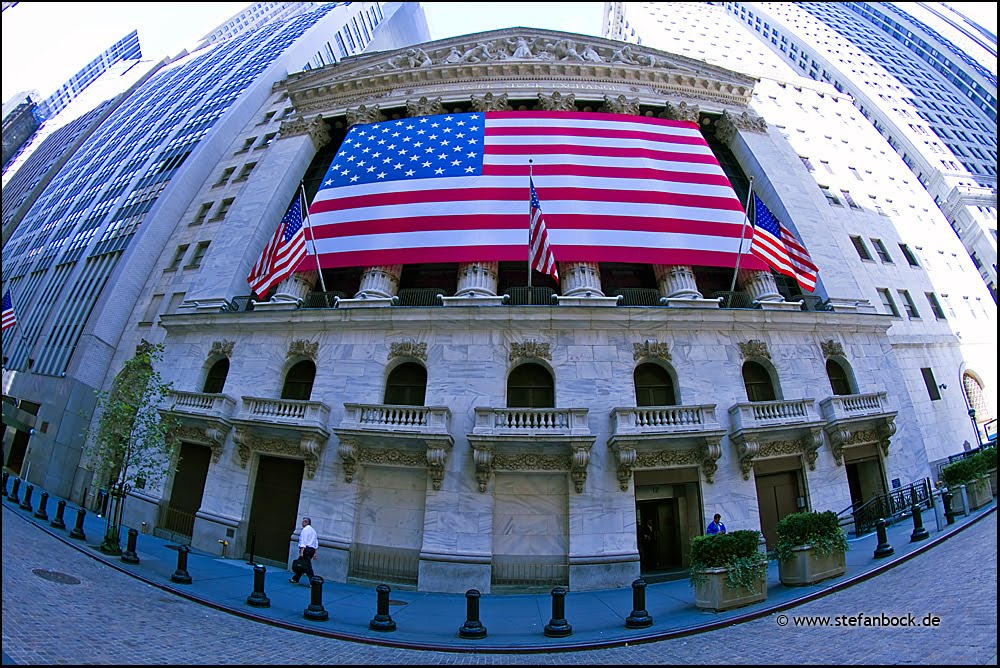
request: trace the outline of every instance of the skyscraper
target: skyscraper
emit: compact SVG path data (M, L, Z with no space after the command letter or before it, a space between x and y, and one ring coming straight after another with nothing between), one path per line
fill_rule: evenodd
M996 300L997 225L996 218L997 153L996 36L941 3L846 2L764 3L718 3L734 21L715 26L701 25L697 49L710 62L764 76L763 64L779 70L778 60L802 76L826 82L851 95L859 109L903 159L961 239L983 279ZM685 3L607 3L606 31L611 36L693 55L693 29L671 19L679 15L709 14L710 10ZM739 44L751 39L759 46L753 56L742 53L737 44L714 41L723 31L739 35ZM769 52L773 58L764 58L759 51Z

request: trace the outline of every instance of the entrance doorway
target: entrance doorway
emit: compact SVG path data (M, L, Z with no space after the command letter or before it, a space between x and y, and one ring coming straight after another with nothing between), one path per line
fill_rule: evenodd
M683 576L689 565L690 539L702 533L701 512L702 505L698 477L699 469L691 468L634 472L637 526L637 542L640 553L640 572L647 581L660 581ZM644 528L651 521L653 539L651 545L643 540Z
M183 442L180 449L180 460L172 484L170 498L165 511L161 529L169 532L192 538L195 515L201 505L212 451L206 446Z
M777 539L775 528L778 522L787 515L800 510L799 500L803 496L800 486L800 471L792 470L761 474L755 473L755 477L760 517L761 529L768 549L773 549ZM800 508L804 509L804 498Z
M261 455L259 459L247 532L246 555L250 553L251 543L253 543L255 560L282 566L288 565L290 537L298 525L297 516L304 466L304 461Z
M856 508L875 497L884 494L886 490L885 479L881 460L877 454L873 453L869 454L860 452L852 453L848 450L849 454L845 454L845 467L851 499L852 506Z
M11 447L6 463L6 468L16 475L20 475L23 466L30 434L19 429L14 429Z

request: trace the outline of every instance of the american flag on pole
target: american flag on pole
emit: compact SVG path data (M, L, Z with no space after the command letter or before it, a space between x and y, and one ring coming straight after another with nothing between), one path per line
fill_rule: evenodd
M773 269L796 280L803 289L812 292L815 288L818 270L808 253L792 232L777 220L755 193L753 199L754 221L754 231L751 244L751 254L763 260Z
M14 326L17 322L10 291L9 289L3 294L2 301L2 327L0 331L5 331L9 328Z
M292 274L296 267L306 255L305 234L303 230L303 222L301 197L297 195L295 200L289 208L275 231L274 235L265 247L248 277L248 282L252 291L259 297L265 296L270 289Z
M558 273L554 256L549 245L546 227L542 215L541 206L532 179L529 178L530 190L530 215L529 248L530 268L551 276L558 282Z
M600 261L735 267L744 219L743 206L695 123L600 113L541 111L462 113L401 119L351 127L335 157L309 210L317 256L323 268L435 262L516 261L526 258L523 209L523 184L533 159L533 174L545 183L545 220L551 251L562 261ZM746 253L742 260L747 269L766 269L765 263Z

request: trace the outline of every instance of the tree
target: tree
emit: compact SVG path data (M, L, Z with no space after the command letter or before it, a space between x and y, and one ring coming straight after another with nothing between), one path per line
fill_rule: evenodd
M143 339L136 349L135 355L125 362L123 369L118 373L109 392L98 392L97 411L99 418L88 448L89 466L95 473L95 480L106 480L111 498L106 531L101 550L111 554L121 554L120 529L126 495L135 487L142 487L163 477L175 461L179 443L175 436L177 423L171 415L161 415L157 409L170 392L172 384L163 382L155 366L163 357L163 344L152 344Z

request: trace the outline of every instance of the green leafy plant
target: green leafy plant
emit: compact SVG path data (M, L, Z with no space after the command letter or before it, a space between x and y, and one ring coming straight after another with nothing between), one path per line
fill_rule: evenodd
M800 512L787 515L779 521L775 528L778 539L774 549L774 557L780 561L791 557L795 546L811 545L817 555L824 556L837 552L846 552L849 548L845 534L835 513L829 510L821 512Z
M179 442L175 435L178 421L169 415L160 415L157 408L170 391L170 383L164 383L154 365L162 359L163 347L143 340L115 378L110 392L98 392L97 411L99 416L96 426L88 435L88 467L95 472L95 480L106 481L114 504L108 515L108 525L102 550L113 553L120 553L120 525L124 500L130 490L159 480L168 472L175 461Z
M997 468L997 451L995 447L988 447L982 449L976 456L976 458L981 459L983 466L986 471L992 470Z
M978 453L977 455L954 462L943 467L940 474L940 480L949 488L968 483L985 475L988 469L986 459L979 456L983 453ZM993 456L995 458L995 452Z
M731 589L756 590L755 583L766 573L767 559L759 550L760 532L751 530L738 530L725 534L705 535L692 537L690 555L690 580L693 585L703 584L707 579L704 569L726 568L726 586Z

